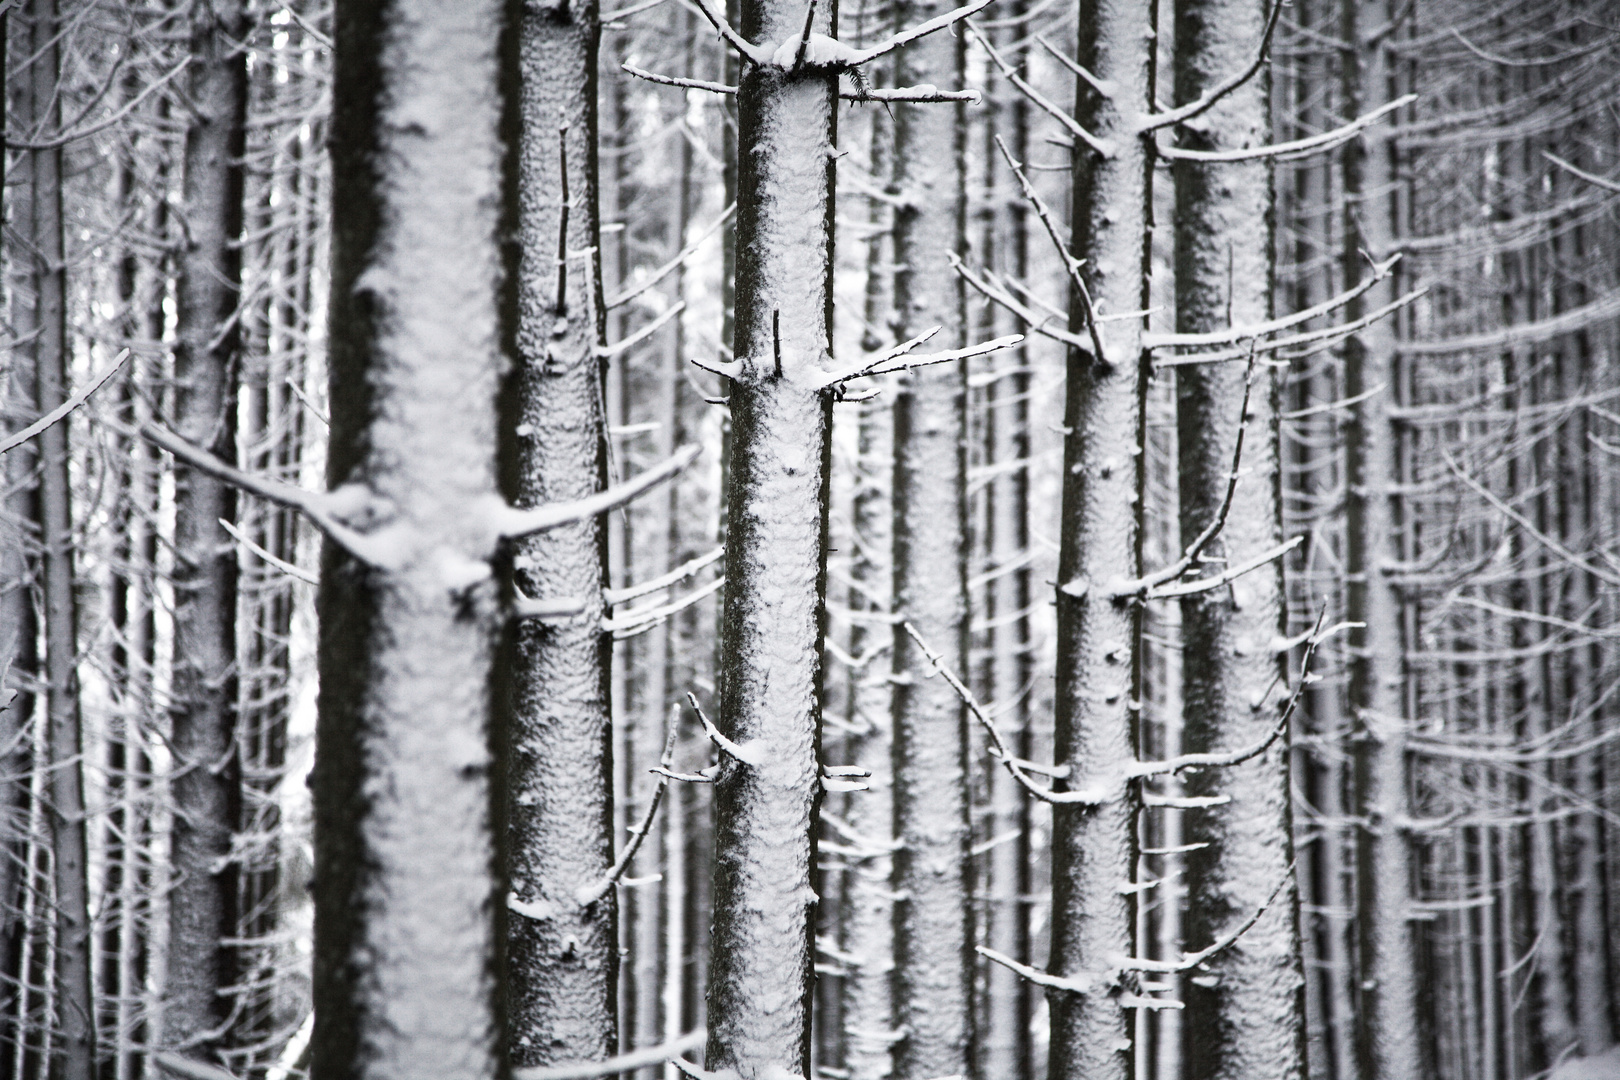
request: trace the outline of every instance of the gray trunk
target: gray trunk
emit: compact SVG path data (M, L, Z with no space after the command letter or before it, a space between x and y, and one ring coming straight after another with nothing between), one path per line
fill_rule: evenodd
M773 1075L809 1076L814 824L820 793L818 778L820 647L825 582L829 398L813 386L829 364L831 243L835 76L820 70L796 73L774 65L747 64L741 74L738 101L738 195L735 333L739 371L730 383L731 457L726 483L727 582L723 613L719 728L731 739L750 746L754 765L725 757L715 787L715 869L708 1005L708 1068L735 1068L744 1080ZM739 30L749 41L784 41L804 30L804 6L793 0L746 0ZM816 12L816 29L826 34L828 11Z
M970 870L965 708L950 685L934 671L904 629L896 626L893 639L893 809L894 813L895 1027L905 1032L893 1050L896 1075L903 1080L922 1080L968 1072L972 1013ZM920 368L900 376L893 421L893 609L944 655L955 672L967 672L966 519L966 362ZM942 325L929 346L951 350L963 344L963 296L949 257L964 250L965 118L962 105L896 104L894 178L904 204L895 210L895 334L903 340ZM958 86L963 78L963 37L941 31L901 49L897 85ZM942 1L897 4L898 25L912 26L951 9Z
M1276 375L1271 366L1256 367L1244 416L1246 365L1231 362L1177 367L1180 522L1184 542L1198 536L1215 520L1226 495L1239 427L1246 428L1240 479L1222 532L1205 550L1210 574L1280 544ZM1297 927L1297 898L1291 883L1235 945L1212 958L1183 983L1185 1073L1188 1080L1243 1080L1262 1075L1283 1080L1303 1076L1303 975ZM1287 629L1281 563L1261 567L1221 588L1182 600L1184 753L1214 752L1259 744L1272 732L1288 694L1284 665L1272 642ZM1188 775L1185 792L1194 797L1226 797L1227 803L1186 812L1184 841L1203 846L1187 855L1186 948L1195 950L1227 935L1250 918L1292 872L1289 751L1286 737L1249 762ZM1271 171L1269 160L1216 164L1176 160L1175 283L1177 332L1202 333L1270 319L1272 286ZM1175 96L1178 104L1196 100L1248 66L1263 37L1266 13L1260 0L1178 0L1175 12ZM1179 145L1204 151L1263 146L1270 138L1266 79L1260 75L1225 97L1180 137Z
M234 1009L228 992L239 980L237 949L225 943L238 938L237 887L239 868L232 854L232 835L241 822L240 760L235 742L237 718L236 620L237 574L234 544L219 522L236 518L234 490L220 480L177 461L175 475L174 641L169 745L173 755L170 920L161 1042L169 1048L209 1058L230 1041L224 1029ZM180 435L228 463L236 460L236 389L240 335L236 319L241 273L244 123L247 90L245 57L240 45L249 27L241 0L194 4L190 14L190 65L182 199L189 240L179 260L176 299L175 386L171 427Z
M511 633L510 712L505 738L508 750L507 845L513 911L508 914L509 1052L515 1066L534 1066L599 1059L617 1051L617 912L616 889L581 907L574 894L607 872L613 858L612 762L608 680L611 644L601 630L607 554L605 519L595 517L530 537L514 545L515 581L524 594L537 599L580 598L584 607L570 618L520 620ZM556 7L525 6L520 25L522 134L518 168L520 223L518 363L506 393L507 422L502 433L509 492L519 507L586 496L606 482L602 365L595 352L604 332L599 274L596 172L596 67L599 32L596 4L587 2Z
M1361 820L1356 830L1356 1061L1362 1080L1400 1080L1424 1074L1418 1035L1414 956L1409 925L1412 864L1403 820L1408 816L1402 601L1384 567L1401 556L1394 536L1399 525L1392 486L1397 479L1395 435L1388 412L1396 383L1394 324L1386 318L1347 340L1345 350L1345 395L1353 397L1375 390L1355 407L1346 432L1348 618L1366 626L1352 631L1349 697L1354 743L1352 812ZM1374 259L1387 258L1394 245L1394 145L1385 126L1348 143L1342 158L1344 191L1343 286L1352 288L1365 276L1363 249ZM1343 112L1353 117L1384 102L1387 91L1386 43L1357 50L1358 62L1345 64ZM1360 43L1364 34L1383 26L1393 12L1382 0L1356 0L1343 7L1341 32L1345 40ZM1353 319L1394 299L1396 279L1392 276L1346 307L1345 318Z
M333 148L333 276L331 298L331 437L327 481L367 508L352 519L391 539L391 568L366 566L332 542L324 547L321 590L320 693L315 771L315 1017L312 1071L323 1078L490 1080L502 1069L504 1034L496 985L506 898L495 827L490 678L500 623L497 590L486 563L493 551L489 511L497 503L496 402L505 360L498 311L503 267L499 243L503 203L502 86L515 76L501 61L504 5L493 0L403 0L386 6L346 0L336 8Z
M1051 974L1075 979L1108 970L1110 957L1135 956L1135 894L1120 888L1135 878L1140 787L1125 776L1136 756L1140 671L1139 613L1133 606L1104 595L1109 582L1140 578L1143 417L1146 359L1141 344L1144 319L1126 316L1097 326L1105 356L1071 347L1068 358L1057 614L1055 763L1070 770L1065 787L1095 791L1098 802L1053 807ZM1071 251L1082 261L1097 313L1125 315L1148 308L1146 236L1151 225L1152 161L1132 127L1133 116L1148 112L1153 101L1155 5L1121 0L1083 0L1076 60L1114 88L1106 99L1079 80L1075 118L1113 148L1108 157L1080 145L1074 151ZM1053 991L1049 1075L1054 1080L1120 1080L1132 1074L1135 1011L1120 1005L1117 990L1131 991L1138 980L1127 972L1116 989L1086 993ZM1087 301L1075 288L1071 291L1069 329L1087 334Z

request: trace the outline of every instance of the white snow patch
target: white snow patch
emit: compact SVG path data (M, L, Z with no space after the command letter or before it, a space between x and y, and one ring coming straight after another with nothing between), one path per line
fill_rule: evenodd
M852 66L860 57L859 51L823 34L812 33L805 48L804 64L815 66ZM802 38L797 35L789 38L774 50L771 62L776 66L786 69L792 68L795 64Z
M515 893L510 893L507 899L507 909L532 920L541 921L552 919L556 915L555 907L543 900L533 902L521 900Z

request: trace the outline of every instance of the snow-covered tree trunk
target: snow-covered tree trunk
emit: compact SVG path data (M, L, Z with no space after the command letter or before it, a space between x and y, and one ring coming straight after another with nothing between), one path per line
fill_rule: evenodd
M506 726L508 847L511 898L508 911L509 1055L518 1067L596 1060L617 1051L617 902L614 888L582 900L579 892L607 874L613 855L612 769L608 679L612 645L602 630L607 542L604 518L590 518L525 539L514 545L515 583L524 595L540 600L576 599L580 609L569 617L519 620L511 633L510 716ZM586 496L606 482L602 365L597 352L603 333L596 176L597 5L586 0L557 6L525 5L520 23L522 132L518 165L520 224L518 363L506 392L502 437L508 492L520 508Z
M850 857L841 899L841 947L852 959L840 983L843 1048L841 1063L852 1080L882 1080L892 1072L893 946L892 838L893 833L892 754L889 665L876 655L882 628L853 620L848 641L851 657L872 659L849 673L849 721L854 731L844 739L850 762L872 772L868 790L849 795L844 815L852 834L841 839L859 853ZM851 611L888 612L890 505L892 415L887 402L876 399L860 403L851 526L850 573L855 585L846 593ZM888 206L876 197L869 200L867 221L872 230L866 249L862 347L870 353L887 344L879 332L890 312L893 261ZM885 176L893 159L892 130L885 114L874 110L867 167L872 177Z
M1186 856L1187 909L1183 929L1191 950L1222 939L1270 903L1259 921L1184 984L1184 1075L1190 1080L1236 1080L1263 1075L1285 1080L1303 1075L1302 968L1292 881L1292 851L1288 739L1282 738L1249 762L1189 774L1185 793L1228 801L1186 812L1183 841L1199 847ZM1179 365L1176 378L1181 536L1189 543L1215 522L1227 495L1236 439L1244 431L1241 473L1223 528L1204 551L1209 575L1280 544L1277 420L1278 381L1274 367L1225 363ZM1183 752L1210 753L1260 744L1273 731L1288 691L1275 641L1287 629L1281 565L1273 562L1218 588L1182 599ZM1272 306L1271 165L1267 159L1217 164L1180 158L1175 163L1175 308L1178 333L1205 333L1269 320ZM1175 6L1175 99L1191 103L1249 66L1265 35L1266 12L1261 0L1178 0ZM1267 79L1259 75L1233 91L1181 133L1178 145L1199 150L1239 150L1265 145L1270 135Z
M502 87L517 75L502 64L503 2L343 1L336 6L332 144L334 236L330 326L331 426L327 482L351 504L348 519L367 529L385 566L369 565L332 542L324 547L321 590L320 693L315 770L315 1018L312 1068L319 1077L488 1080L503 1070L498 961L505 898L495 836L490 674L500 628L497 590L487 562L494 548L489 512L497 504L496 397L505 368L500 317L503 184Z
M1128 971L1116 982L1104 974L1117 958L1135 955L1135 895L1126 887L1135 877L1140 791L1127 772L1136 755L1139 700L1139 610L1107 593L1112 585L1140 578L1143 414L1148 359L1141 342L1148 299L1146 238L1151 227L1152 159L1133 123L1154 105L1154 7L1129 0L1082 0L1076 60L1111 88L1106 97L1079 80L1074 118L1098 138L1104 150L1075 146L1071 251L1088 283L1090 296L1071 287L1069 329L1076 335L1098 334L1102 350L1070 348L1068 356L1057 612L1055 764L1068 770L1063 788L1090 793L1090 801L1053 807L1051 975L1088 982L1098 977L1089 992L1052 991L1049 1076L1054 1080L1112 1080L1132 1073L1134 1012L1118 1000L1137 983ZM1093 314L1120 317L1092 323Z
M894 1047L895 1073L902 1080L924 1080L969 1072L972 984L966 712L954 689L937 674L903 627L895 626L893 642L893 791L894 813L895 1027L904 1032ZM902 375L893 408L893 607L960 672L967 672L966 518L966 363L923 367ZM965 249L964 163L966 124L963 104L895 104L894 177L902 204L895 209L895 334L903 341L940 325L932 345L951 350L964 344L962 286L949 261ZM900 52L897 85L959 86L963 69L963 38L943 31L914 42ZM911 26L951 10L949 2L898 3L897 24Z
M169 746L173 755L170 920L161 1041L167 1047L208 1057L229 1042L226 1027L234 1006L226 991L238 982L237 903L238 867L231 844L241 816L241 764L237 745L237 568L234 544L220 522L236 520L236 492L222 480L182 462L175 462L175 599ZM172 427L181 436L227 462L236 461L236 392L241 334L237 317L242 261L244 123L247 98L246 59L242 43L250 26L242 0L194 3L188 12L189 54L182 188L187 241L178 259Z
M39 566L44 626L43 700L49 773L44 785L53 882L55 1045L53 1072L66 1080L91 1080L96 1074L97 1046L91 960L92 947L83 740L79 699L75 544L71 511L69 423L62 420L37 435L38 493L35 508L42 554ZM26 201L21 211L33 303L15 329L33 366L34 411L41 416L61 406L68 394L67 282L64 243L63 151L58 144L26 151ZM31 0L26 16L31 34L30 63L26 73L25 127L48 145L62 124L60 23L56 0Z
M1402 602L1384 566L1397 559L1392 485L1396 478L1395 436L1389 414L1396 383L1395 325L1386 318L1349 338L1344 349L1345 395L1358 401L1346 426L1346 572L1349 619L1365 625L1351 632L1349 701L1354 738L1351 812L1356 816L1356 1058L1361 1080L1397 1080L1422 1075L1413 951L1410 932L1410 855L1404 825L1407 805ZM1341 269L1346 289L1360 283L1367 274L1363 250L1374 259L1387 259L1394 247L1394 149L1388 127L1372 129L1347 145L1342 156L1344 199ZM1383 103L1388 92L1387 41L1361 46L1365 36L1380 29L1394 12L1380 0L1349 0L1341 6L1341 36L1358 47L1343 63L1342 108L1351 117ZM1344 312L1350 320L1394 298L1394 278L1376 284Z
M830 287L835 75L825 69L744 63L738 93L738 211L736 241L735 374L730 380L731 458L727 480L726 574L720 667L720 732L743 746L747 761L725 754L715 785L715 874L709 976L707 1067L736 1070L743 1079L809 1075L813 829L820 793L818 775L820 652L826 555L829 398L817 387L830 359ZM805 8L795 0L744 0L739 30L751 42L786 43L804 32ZM828 33L830 11L816 9L814 30Z

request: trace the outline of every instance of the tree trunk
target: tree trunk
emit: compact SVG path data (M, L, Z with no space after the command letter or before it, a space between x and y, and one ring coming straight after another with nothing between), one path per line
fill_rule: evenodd
M521 619L511 632L511 716L505 738L508 750L508 861L513 901L507 919L510 988L508 1052L518 1067L600 1059L617 1051L617 898L613 888L583 904L575 896L609 871L613 848L612 760L608 680L612 644L601 630L607 554L605 518L591 518L526 539L515 545L516 586L536 599L578 598L581 610L565 619ZM522 132L518 167L520 227L518 362L507 388L502 436L506 490L520 508L584 496L602 488L607 476L602 364L596 351L603 338L596 175L596 71L599 30L596 4L588 2L558 7L525 6L520 25Z
M1082 0L1076 61L1113 87L1106 98L1079 80L1075 118L1112 149L1107 155L1079 145L1074 149L1071 251L1083 264L1091 299L1071 288L1069 331L1089 335L1091 312L1128 316L1095 325L1105 355L1071 347L1068 356L1057 611L1055 764L1069 771L1063 787L1094 792L1095 801L1053 807L1051 975L1083 979L1110 967L1110 957L1135 956L1135 894L1120 887L1135 879L1140 790L1126 773L1136 756L1140 684L1139 609L1104 594L1109 584L1140 578L1143 420L1148 358L1140 343L1147 309L1153 161L1147 144L1131 126L1154 103L1154 5L1104 0ZM1120 1005L1119 991L1132 992L1139 980L1129 973L1090 993L1053 991L1049 1075L1054 1080L1122 1080L1132 1073L1135 1012Z
M173 755L170 923L161 1042L168 1048L211 1058L234 1040L227 1033L239 974L237 889L240 870L231 842L241 818L241 764L237 736L237 567L233 542L219 522L236 520L234 489L216 477L175 462L175 596L170 748ZM242 0L192 5L182 194L188 242L180 254L176 298L175 386L171 426L178 434L228 463L236 460L236 407L241 333L237 316L242 262L244 124L247 90L244 42L250 24Z
M830 398L815 387L829 364L835 74L749 63L741 73L738 97L738 199L735 325L737 372L730 385L732 448L727 487L726 566L719 729L747 748L748 762L725 755L715 785L715 875L710 962L708 1068L735 1068L744 1080L776 1074L810 1076L809 1000L812 989L814 827L820 796L818 777L820 655L825 577ZM749 41L783 41L804 31L804 6L791 0L744 0L740 31ZM827 33L829 11L820 8L814 28Z
M1354 813L1357 817L1355 908L1358 964L1355 975L1357 1067L1363 1080L1399 1080L1423 1074L1418 1033L1414 957L1409 927L1411 866L1404 823L1407 813L1402 600L1384 567L1399 558L1394 532L1398 527L1391 484L1396 480L1395 436L1388 412L1395 392L1395 327L1387 318L1352 336L1345 344L1345 394L1352 399L1363 393L1346 426L1347 535L1346 540L1348 619L1365 625L1351 631L1349 701L1352 713ZM1342 267L1344 288L1354 287L1365 277L1363 250L1375 259L1387 258L1394 245L1394 147L1386 126L1349 142L1343 153L1344 213ZM1382 27L1394 10L1380 0L1347 0L1342 9L1341 38L1357 45L1356 56L1344 58L1343 110L1346 116L1358 115L1385 101L1389 76L1383 41L1361 47L1364 32ZM1350 320L1394 299L1393 278L1376 285L1344 310Z
M1303 976L1293 882L1288 738L1281 738L1250 762L1190 774L1185 789L1192 797L1226 797L1227 803L1186 812L1184 840L1200 847L1186 856L1188 901L1184 930L1189 949L1201 948L1237 929L1279 892L1259 921L1183 986L1185 1075L1190 1080L1234 1080L1263 1075L1281 1080L1303 1076ZM1245 430L1241 474L1223 530L1204 551L1213 573L1280 543L1276 373L1269 365L1253 369L1229 362L1177 367L1180 533L1188 543L1216 521L1227 492L1236 438ZM1184 752L1209 753L1255 745L1267 739L1288 696L1285 661L1272 642L1287 630L1280 562L1182 601ZM1269 320L1272 306L1271 167L1267 160L1220 164L1176 160L1175 289L1177 332L1202 333ZM1194 101L1246 67L1262 43L1267 13L1258 0L1177 0L1175 15L1175 96L1178 104ZM1270 140L1267 79L1257 76L1224 98L1181 135L1180 145L1204 151L1261 147Z
M336 7L332 138L333 208L329 485L363 508L351 518L373 528L384 566L368 565L331 541L324 547L320 601L320 693L315 770L315 937L313 1074L328 1078L489 1080L504 1070L499 978L505 899L497 841L490 683L500 624L497 590L487 562L494 549L489 509L497 504L497 395L504 370L502 296L503 100L517 74L503 59L504 3L404 0L385 6L347 0Z
M931 666L902 626L893 628L893 732L894 872L895 1026L904 1032L893 1051L899 1080L920 1080L969 1072L972 1017L969 794L966 761L966 712L954 690ZM960 672L967 672L966 516L966 363L922 367L901 376L893 414L893 607ZM894 176L903 204L894 212L896 337L905 340L940 325L930 345L952 350L963 344L963 296L949 257L965 250L965 117L963 105L895 104ZM900 52L897 85L960 85L963 71L963 37L942 31L912 43ZM897 4L897 23L904 28L951 9L942 1Z
M44 715L49 773L44 785L53 870L54 988L53 1073L67 1080L91 1080L96 1074L96 1020L91 967L92 939L82 733L77 672L77 615L71 511L69 424L63 420L37 436L38 492L35 508L42 553L39 569L44 620ZM60 146L26 152L27 198L23 226L31 255L28 279L35 301L15 328L33 365L34 410L41 416L60 406L67 396L69 352L63 210L63 155ZM27 129L49 139L61 131L59 22L56 0L33 0L28 7L31 61L27 76Z

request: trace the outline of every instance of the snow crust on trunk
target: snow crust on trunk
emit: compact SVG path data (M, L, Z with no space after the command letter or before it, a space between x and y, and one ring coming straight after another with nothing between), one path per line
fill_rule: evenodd
M809 993L812 985L812 825L818 807L819 677L826 538L828 399L814 390L815 375L828 370L831 157L836 77L815 71L796 75L772 66L752 65L743 74L739 88L736 352L742 366L731 387L732 453L728 492L727 583L722 632L720 730L757 753L757 765L725 757L715 786L716 854L709 990L707 1065L745 1078L809 1074ZM755 0L744 5L742 31L752 40L780 39L803 24L803 6L783 0Z
M515 1066L526 1067L605 1058L618 1050L614 990L617 972L616 889L581 908L574 895L607 873L612 861L612 803L608 671L610 647L601 629L606 553L604 519L598 516L537 534L515 544L516 586L533 599L579 597L583 608L565 619L523 619L510 630L510 716L506 719L508 863L513 916L508 919L508 1051ZM602 311L593 256L579 256L598 244L595 178L596 19L593 5L559 9L525 8L520 22L522 132L518 162L520 231L518 363L505 393L503 430L513 504L522 508L589 495L604 486L606 474L598 345ZM563 307L558 307L559 273L564 274Z
M487 559L492 549L483 507L496 497L496 394L504 367L497 315L502 164L498 78L503 5L490 0L401 0L384 8L356 1L338 6L334 129L334 267L332 305L332 441L328 486L355 483L370 490L377 525L394 531L401 560L388 570L365 569L330 543L325 548L321 602L321 693L316 767L316 1021L312 1046L317 1076L436 1080L495 1076L500 1055L495 970L500 895L491 788L490 674L499 623L495 585L487 576L458 589L447 587L442 567Z
M948 682L939 677L902 627L894 627L893 670L902 677L893 688L893 797L897 848L894 859L895 1028L905 1030L894 1050L896 1076L919 1079L968 1073L971 1014L968 793L965 708ZM957 672L966 672L966 649L965 361L915 369L904 375L894 406L894 460L893 603ZM939 324L933 345L946 351L963 345L962 287L949 258L961 254L964 132L963 105L895 104L895 178L908 200L895 214L895 335L904 340ZM902 48L897 82L954 85L960 79L962 38L942 31ZM900 25L920 22L950 7L945 4L901 4Z
M1301 962L1294 891L1291 885L1235 945L1212 958L1183 983L1186 1080L1247 1080L1260 1075L1286 1080L1302 1076ZM1270 367L1256 368L1246 416L1238 416L1244 399L1244 364L1191 364L1176 368L1182 538L1190 542L1214 520L1226 494L1239 424L1246 426L1240 481L1222 532L1206 551L1234 562L1276 547L1282 539L1278 503L1277 378ZM1184 790L1190 797L1228 797L1224 804L1185 812L1185 841L1203 846L1187 855L1186 951L1195 951L1229 934L1261 908L1292 870L1288 740L1280 739L1259 757L1239 765L1190 772ZM1271 640L1287 632L1280 562L1251 572L1224 588L1182 600L1184 752L1194 753L1261 744L1270 733L1289 690ZM1176 332L1203 333L1267 320L1271 313L1270 164L1263 160L1226 164L1178 160L1173 169L1176 187ZM1179 0L1176 6L1176 101L1193 101L1251 63L1266 22L1259 0ZM1222 150L1264 145L1269 135L1266 82L1258 77L1224 98L1182 139L1197 149Z
M1066 788L1098 792L1100 803L1057 805L1053 813L1053 921L1049 971L1070 978L1106 970L1109 956L1134 956L1135 894L1119 887L1135 878L1138 785L1126 779L1137 750L1135 702L1139 697L1138 618L1128 604L1116 603L1093 589L1057 592L1057 680L1055 704L1055 764L1069 767ZM1080 9L1079 62L1114 87L1114 98L1102 98L1080 84L1075 117L1116 149L1110 158L1077 149L1074 164L1073 254L1085 260L1092 296L1102 315L1147 308L1144 242L1150 203L1151 165L1131 127L1131 112L1146 112L1152 99L1153 30L1149 7L1131 0L1085 0ZM1107 359L1069 350L1059 582L1133 580L1141 576L1140 500L1143 399L1141 320L1117 319L1098 324ZM1049 1074L1055 1080L1125 1080L1132 1068L1133 1011L1120 1006L1117 993L1053 994ZM1070 332L1086 333L1084 300L1071 295Z

